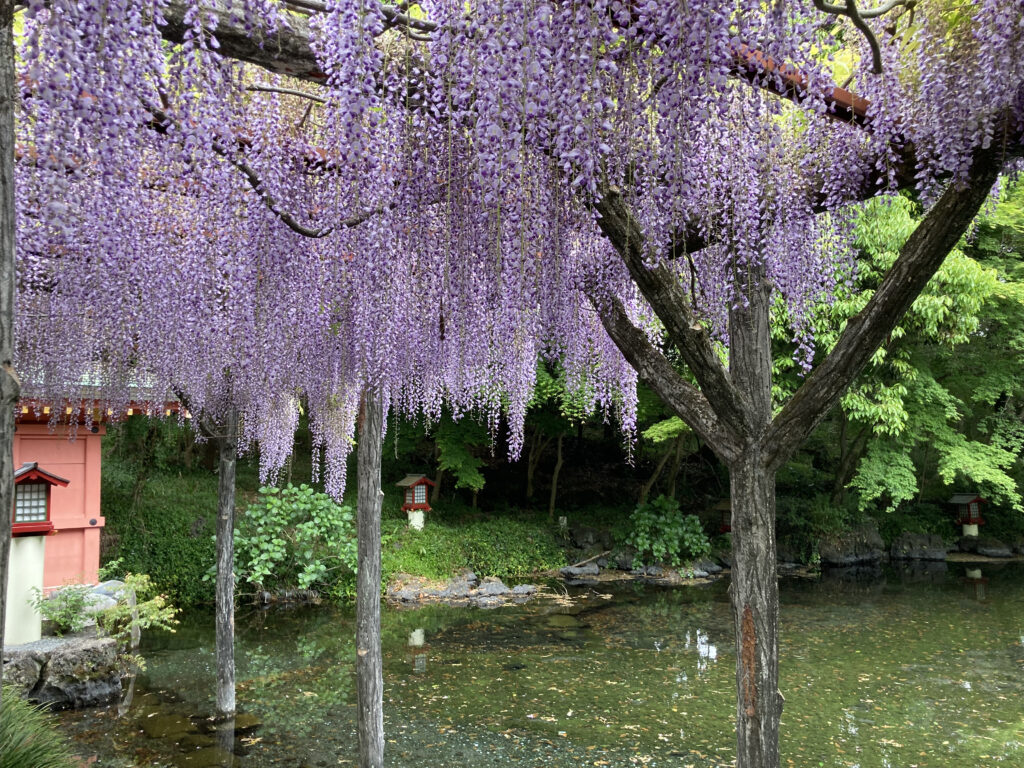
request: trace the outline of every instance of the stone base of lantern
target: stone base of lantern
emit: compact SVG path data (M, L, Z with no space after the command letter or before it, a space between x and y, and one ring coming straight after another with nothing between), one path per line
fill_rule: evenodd
M407 514L410 527L416 530L423 530L424 524L424 514L423 510L407 510Z
M979 534L979 528L977 524L962 524L962 536L970 536L977 537Z
M6 596L6 614L4 632L4 641L6 645L17 645L37 641L41 636L41 617L30 602L36 595L35 589L42 590L45 555L45 536L20 536L12 539L11 544L8 581Z

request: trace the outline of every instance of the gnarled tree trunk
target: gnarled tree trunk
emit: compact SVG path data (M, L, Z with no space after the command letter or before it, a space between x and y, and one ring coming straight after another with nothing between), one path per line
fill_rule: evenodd
M358 477L357 526L358 563L356 609L357 656L356 660L359 756L359 768L383 768L384 749L382 659L380 624L381 547L381 473L383 414L383 398L377 389L368 386L363 395L357 450Z

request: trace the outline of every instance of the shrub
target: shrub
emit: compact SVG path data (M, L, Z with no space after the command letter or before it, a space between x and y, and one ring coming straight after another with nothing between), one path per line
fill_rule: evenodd
M237 577L257 590L275 591L293 588L316 589L338 595L348 592L345 584L356 571L357 559L354 516L351 507L337 505L328 495L316 491L304 484L297 487L289 484L283 488L264 487L259 490L259 500L249 506L235 531L235 571Z
M23 700L14 688L4 688L0 708L0 768L73 768L78 762L73 756L66 740L54 727L44 708L36 707Z
M709 540L698 517L694 515L684 515L677 500L664 496L660 496L654 500L638 505L630 517L632 528L626 542L637 550L639 560L665 562L673 566L678 566L684 561L706 556L711 549Z
M88 604L88 596L91 590L90 586L77 584L67 584L48 597L38 588L33 588L34 596L30 602L43 619L52 623L54 633L60 637L66 632L75 633L83 629L88 618L86 611Z
M159 593L150 577L145 574L124 573L120 575L123 584L114 596L118 603L97 615L99 628L117 642L119 658L124 674L145 669L145 663L141 656L132 654L131 638L134 633L153 628L174 632L178 610L169 603L167 596ZM112 572L121 564L118 560L104 568L103 578L112 578Z

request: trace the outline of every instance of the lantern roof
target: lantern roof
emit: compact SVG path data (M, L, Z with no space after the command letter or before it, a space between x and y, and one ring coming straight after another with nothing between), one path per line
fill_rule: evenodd
M424 475L420 474L407 474L402 480L397 482L396 485L400 487L409 487L425 483L431 486L436 484Z
M985 499L981 498L979 494L975 492L976 493L963 493L955 494L949 499L947 503L960 505L975 502L975 501L987 503Z
M38 462L26 462L14 472L15 484L17 484L40 480L52 485L65 487L69 485L69 480L65 479L39 467Z

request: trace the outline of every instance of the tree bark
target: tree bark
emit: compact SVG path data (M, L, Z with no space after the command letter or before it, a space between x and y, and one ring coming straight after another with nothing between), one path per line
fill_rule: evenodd
M779 768L778 738L783 699L778 687L778 591L776 567L774 472L767 470L762 442L771 420L771 349L769 315L770 290L762 270L753 269L745 275L745 304L739 301L729 312L730 355L729 373L733 383L748 404L752 433L738 460L729 463L731 491L733 566L730 587L736 650L737 718L737 768Z
M234 549L233 542L238 434L238 410L232 405L225 416L219 439L219 489L216 534L217 565L216 580L216 648L217 678L216 708L218 715L230 717L236 712L234 644Z
M13 330L15 311L15 214L14 146L15 62L13 39L13 0L0 0L0 509L4 512L0 516L0 650L3 646L12 521L14 502L14 477L13 454L15 408L20 394L20 383L13 369Z
M381 550L381 466L383 435L383 398L377 388L369 387L364 392L357 450L358 475L357 526L358 565L356 610L357 656L356 660L359 757L359 768L383 768L384 745L382 660L380 622Z
M549 514L549 519L554 519L554 514L559 476L563 465L563 447L564 433L559 433L557 440L557 446L556 461L552 476L548 510Z

